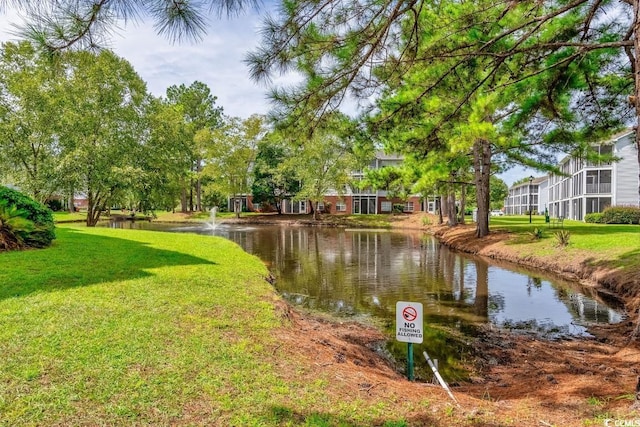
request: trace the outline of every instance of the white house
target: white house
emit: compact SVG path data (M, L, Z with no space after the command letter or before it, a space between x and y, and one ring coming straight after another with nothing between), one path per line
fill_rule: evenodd
M614 162L603 162L595 163L589 162L582 158L568 156L560 161L560 169L566 176L553 174L549 176L548 203L549 211L551 216L567 218L577 220L583 220L586 214L603 211L606 207L627 205L634 206L640 206L638 191L639 185L639 169L637 148L634 141L635 135L632 129L628 129L613 136L608 140L595 145L601 154L612 154L621 160Z

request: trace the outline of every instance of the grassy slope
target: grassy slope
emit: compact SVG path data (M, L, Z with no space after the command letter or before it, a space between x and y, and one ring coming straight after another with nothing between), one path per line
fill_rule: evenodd
M414 403L380 400L362 400L358 393L329 397L328 392L336 390L335 377L327 373L308 376L309 351L285 348L278 338L289 326L275 308L276 295L264 277L269 273L260 260L243 252L239 246L224 239L206 236L63 225L57 229L58 238L50 249L0 253L0 425L118 425L313 426L405 426L404 414L415 410Z
M611 268L623 267L628 268L640 268L640 226L636 225L591 224L579 221L565 220L562 228L551 228L544 222L544 217L534 217L530 225L528 221L528 217L518 216L491 217L491 230L506 230L517 235L511 243L511 249L525 255L535 255L541 257L563 257L571 259L574 255L589 259L590 264ZM569 245L564 248L559 248L555 234L561 230L569 232ZM530 233L536 228L542 230L542 238L538 240L533 240Z
M0 366L0 420L8 425L51 424L79 425L126 424L132 421L155 424L179 421L185 412L209 421L245 417L249 425L263 416L265 396L271 396L276 400L288 391L287 386L276 378L273 367L261 361L260 353L271 341L269 331L279 325L271 300L273 292L264 278L268 272L259 260L246 254L237 246L226 240L196 236L102 229L58 228L58 239L51 249L0 254L0 352L4 361Z

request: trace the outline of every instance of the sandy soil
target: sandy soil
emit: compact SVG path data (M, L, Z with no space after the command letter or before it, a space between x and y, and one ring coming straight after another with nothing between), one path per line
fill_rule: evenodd
M385 338L378 330L357 323L328 321L298 311L281 303L280 309L289 326L282 329L279 338L283 344L278 351L291 352L290 357L306 358L307 370L303 373L310 378L335 378L327 389L328 396L339 401L357 396L368 401L397 402L405 408L404 414L409 425L562 426L640 425L640 412L635 394L640 372L640 344L630 338L635 325L631 322L589 330L596 338L550 341L489 329L472 344L477 356L467 367L472 374L470 382L455 385L452 389L460 404L456 406L439 386L423 383L410 383L371 348ZM448 245L463 251L527 264L552 271L567 278L589 281L593 286L619 297L634 314L638 307L638 276L627 272L611 272L590 270L579 260L562 260L548 261L515 259L503 243L510 237L505 233L493 233L486 239L475 239L472 226L453 228L433 227L430 231ZM402 228L422 228L421 217L417 215L401 215L393 225ZM638 424L613 424L617 421Z

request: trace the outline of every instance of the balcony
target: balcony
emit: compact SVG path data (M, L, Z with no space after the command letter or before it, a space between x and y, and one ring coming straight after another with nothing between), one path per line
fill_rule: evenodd
M586 187L586 194L610 194L611 192L611 183L601 183L599 184L587 184Z

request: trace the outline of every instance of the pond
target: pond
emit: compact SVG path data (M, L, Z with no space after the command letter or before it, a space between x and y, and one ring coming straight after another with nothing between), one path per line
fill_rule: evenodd
M276 279L275 286L282 296L293 304L346 317L370 317L385 328L390 338L395 336L395 307L397 301L421 302L424 308L425 342L416 346L416 354L421 356L423 347L434 358L439 359L443 372L451 378L461 374L455 370L456 360L467 351L465 337L472 335L478 325L488 324L551 338L588 335L587 328L590 324L620 322L623 318L622 311L609 306L577 285L511 266L488 263L485 259L453 252L431 237L420 232L288 226L221 224L214 228L205 226L120 222L111 226L218 235L232 240L264 261ZM397 360L404 360L407 345L390 339L386 350ZM429 377L424 364L417 364L416 377Z

